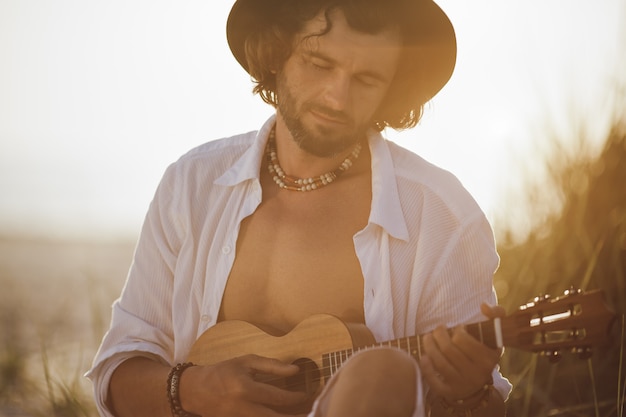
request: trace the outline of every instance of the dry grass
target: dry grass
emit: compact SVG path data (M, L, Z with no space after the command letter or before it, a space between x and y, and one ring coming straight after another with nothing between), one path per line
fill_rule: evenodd
M605 291L608 305L623 319L626 308L626 163L626 120L619 120L614 125L599 156L590 158L581 138L576 152L556 146L553 155L549 158L548 177L528 189L527 199L532 202L543 200L546 194L557 196L558 208L552 215L546 216L521 240L512 232L512 227L496 229L501 257L501 266L496 276L496 285L500 290L501 302L510 311L539 294L558 295L571 286L585 290L599 288ZM515 386L509 405L509 416L624 416L624 335L623 321L612 328L613 343L608 346L597 348L591 359L582 361L576 358L566 357L556 365L551 364L544 358L508 349L503 359L503 370L511 379Z
M110 302L119 294L132 255L133 243L100 243L27 240L23 239L0 239L0 323L0 416L77 416L96 416L95 408L91 399L91 386L82 375L86 371L109 321Z

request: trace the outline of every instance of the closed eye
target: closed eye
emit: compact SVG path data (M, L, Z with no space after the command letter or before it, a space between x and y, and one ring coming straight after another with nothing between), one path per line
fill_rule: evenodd
M308 51L303 54L304 62L317 70L324 71L333 69L338 64L333 59L323 54L321 54L315 51ZM383 75L376 71L365 70L354 74L354 79L364 86L369 87L375 87L382 84L386 84L390 81Z
M332 68L333 67L333 63L329 60L316 56L312 56L310 55L305 57L305 60L308 64L317 69L324 70L328 70Z
M356 80L363 85L369 87L374 87L383 82L379 77L376 77L368 75L361 75L363 76L358 76L357 75Z

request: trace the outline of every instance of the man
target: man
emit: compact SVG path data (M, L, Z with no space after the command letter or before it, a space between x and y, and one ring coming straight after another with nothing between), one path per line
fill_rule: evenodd
M310 412L316 416L441 416L445 415L502 416L510 386L496 368L501 351L482 345L460 326L448 334L447 328L503 314L499 309L487 307L496 303L491 280L498 261L490 228L481 210L454 177L413 154L384 140L379 132L385 127L406 128L416 125L423 105L444 86L453 71L456 51L454 32L445 14L430 0L338 0L237 0L231 12L227 28L228 41L236 58L257 82L255 89L277 112L259 131L208 143L187 154L167 170L150 207L124 291L114 305L112 323L88 376L94 381L97 404L102 415L135 416L278 416L304 412L296 406L307 401L306 394L268 383L268 378L287 378L301 372L296 365L250 352L204 366L186 363L197 337L217 324L243 319L273 334L286 334L308 317L320 313L331 314L346 322L366 324L378 341L425 333L419 363L399 349L373 348L354 354L329 381Z

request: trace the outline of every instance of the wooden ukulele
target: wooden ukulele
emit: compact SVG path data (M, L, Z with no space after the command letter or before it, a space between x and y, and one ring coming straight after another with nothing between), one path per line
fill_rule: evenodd
M202 334L192 347L188 360L200 365L211 365L251 353L299 365L301 370L297 376L264 381L288 389L305 391L314 399L324 385L350 356L361 350L377 346L387 346L404 350L417 359L422 355L422 336L414 336L376 343L370 331L362 324L345 323L333 316L322 314L312 316L301 322L290 332L281 336L272 336L246 321L227 321L219 323ZM550 359L558 359L562 350L569 350L585 358L591 355L592 347L608 343L610 327L616 316L606 307L601 289L586 293L575 290L567 290L564 296L553 298L546 296L537 297L507 317L466 325L467 331L478 340L493 348L506 346L547 355Z

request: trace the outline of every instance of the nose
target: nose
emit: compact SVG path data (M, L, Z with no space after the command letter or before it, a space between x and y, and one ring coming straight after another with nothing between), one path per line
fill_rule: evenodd
M348 106L350 102L351 78L342 74L333 74L333 76L328 78L323 95L324 105L333 110L340 111L344 111Z

